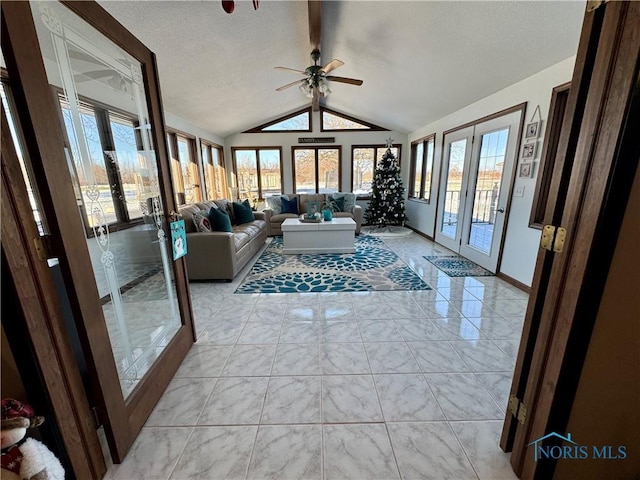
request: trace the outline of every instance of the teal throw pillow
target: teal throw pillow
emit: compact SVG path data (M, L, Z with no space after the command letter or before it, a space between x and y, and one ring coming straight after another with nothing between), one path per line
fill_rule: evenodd
M232 228L230 218L228 214L222 210L215 207L212 207L209 212L209 218L211 226L211 231L226 232L233 232Z
M232 205L234 217L237 224L241 224L253 222L255 218L251 208L248 200L246 200L241 203L235 202L234 201Z
M333 203L334 210L338 212L345 212L345 197L333 198L330 197L330 199Z
M281 197L282 205L282 214L289 213L299 215L298 202L298 197L294 197L290 200L283 196Z
M329 197L335 201L340 198L344 198L344 209L343 211L351 213L355 207L356 195L352 193L345 193L337 192L330 195Z
M267 197L266 200L268 208L272 209L273 215L278 215L282 213L282 206L281 197L279 196L274 196L270 197Z

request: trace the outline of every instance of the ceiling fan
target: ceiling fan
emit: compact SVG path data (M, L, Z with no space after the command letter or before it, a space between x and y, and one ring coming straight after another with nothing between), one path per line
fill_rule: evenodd
M300 89L307 97L312 98L312 104L314 112L319 109L319 96L326 97L331 91L329 88L327 81L332 81L359 86L363 84L363 80L327 75L332 71L345 64L342 61L335 59L324 66L319 65L320 61L321 17L321 8L322 4L321 0L308 0L309 31L311 50L311 59L315 63L304 70L299 70L286 67L274 67L276 69L295 72L305 76L305 78L292 82L276 89L276 91L281 91L296 85L298 85Z
M287 71L291 71L305 75L305 78L290 83L275 90L280 91L298 84L300 89L308 98L313 98L315 91L323 97L331 93L327 81L334 81L359 86L363 84L363 80L335 76L326 74L345 64L341 60L334 59L324 66L317 65L320 58L320 50L314 49L311 54L314 64L308 67L303 71L285 67L275 67L275 69Z

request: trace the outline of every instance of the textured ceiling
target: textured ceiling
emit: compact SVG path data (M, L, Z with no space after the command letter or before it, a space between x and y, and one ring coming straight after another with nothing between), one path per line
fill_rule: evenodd
M400 1L327 1L323 3L322 34L322 64L335 57L346 63L334 75L364 79L362 87L331 83L332 94L325 99L326 106L400 131L411 132L443 116L529 76L576 53L585 3L581 1L474 1L470 2ZM302 69L311 64L306 1L285 1L263 0L255 12L250 1L237 1L233 14L225 14L219 1L111 1L99 3L152 50L157 56L163 102L166 110L222 137L241 131L307 105L308 101L296 87L277 93L276 88L299 78L297 74L273 70L278 65Z

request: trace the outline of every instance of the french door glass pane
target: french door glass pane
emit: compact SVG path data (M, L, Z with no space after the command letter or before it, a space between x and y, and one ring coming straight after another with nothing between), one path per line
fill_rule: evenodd
M311 149L295 149L294 152L296 193L315 193L315 186L316 182L315 173L315 150Z
M450 143L446 185L445 194L445 204L440 231L442 234L451 238L456 238L456 232L458 224L458 218L460 205L460 198L462 186L462 178L467 142L466 138Z
M366 195L370 194L375 162L375 148L353 148L353 193L360 195Z
M422 173L423 164L424 144L425 143L421 142L416 145L415 150L415 176L412 196L415 198L419 198L421 195Z
M318 149L318 155L319 193L333 193L339 191L339 164L340 162L338 149Z
M257 154L255 150L235 150L236 160L236 172L240 199L253 199L258 198L258 183Z
M261 188L262 186L261 198L268 196L276 195L281 193L281 187L280 150L259 150L260 164Z
M128 397L182 325L169 253L167 221L163 214L156 155L152 130L144 127L150 124L141 63L58 2L34 2L31 6L49 83L52 88L61 92L62 122L71 148L66 152L70 174L80 185L79 210L86 212L91 227L86 239L100 302L102 307L123 396ZM113 149L106 150L102 144L97 116L79 101L81 97L89 103L104 106L106 110L128 112L140 128L134 131L133 123L124 122L112 117L110 124L115 140ZM115 217L114 202L124 206L135 216L144 213L144 222L123 230L111 231L109 224ZM122 182L115 191L125 192L124 198L112 195L109 182ZM107 174L107 162L114 162L111 179Z
M502 178L509 128L482 135L479 162L473 200L473 206L470 232L468 240L468 245L488 254L490 253L493 239L494 227L498 197Z

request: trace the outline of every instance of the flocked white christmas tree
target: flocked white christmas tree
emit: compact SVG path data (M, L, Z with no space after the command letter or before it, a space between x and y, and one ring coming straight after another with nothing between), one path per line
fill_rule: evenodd
M387 149L380 162L377 164L372 184L372 191L369 204L364 213L365 223L371 226L375 226L381 228L389 226L394 226L403 225L406 220L404 197L404 189L400 174L400 168L396 158L391 150L393 139L387 139Z

